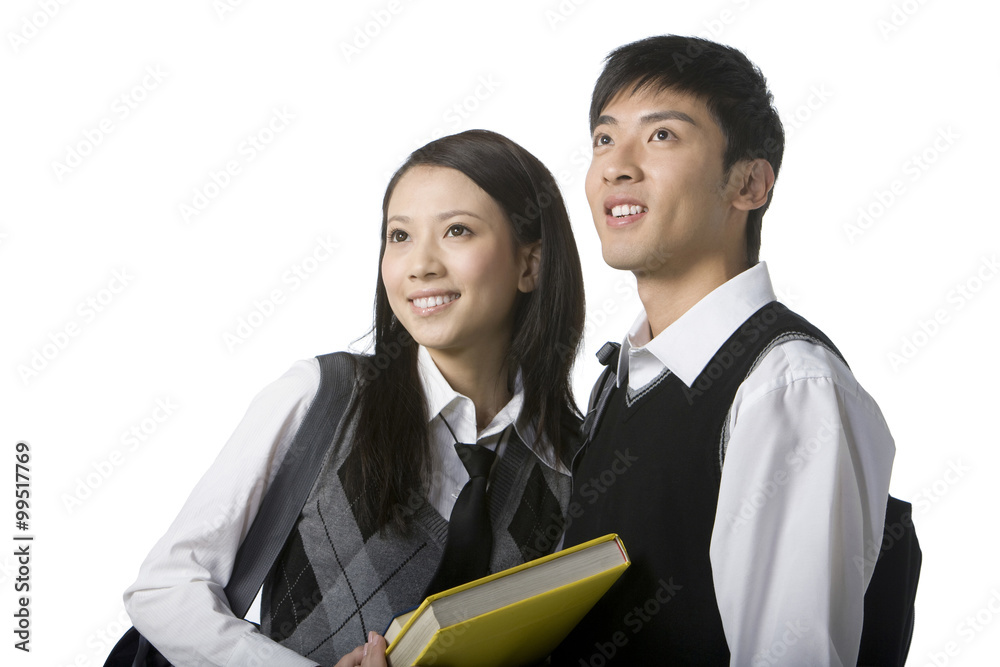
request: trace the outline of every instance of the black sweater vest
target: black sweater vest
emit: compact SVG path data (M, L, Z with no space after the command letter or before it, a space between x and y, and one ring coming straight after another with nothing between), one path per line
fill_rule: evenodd
M574 487L565 544L571 546L608 533L619 533L632 560L630 568L571 634L556 653L553 665L654 664L689 665L729 665L729 652L714 591L709 552L719 492L724 445L723 431L737 389L757 363L774 345L789 339L805 339L826 346L839 356L831 342L813 326L775 301L758 310L723 344L690 388L667 370L638 392L628 391L627 384L613 390L592 441L585 445L574 463Z

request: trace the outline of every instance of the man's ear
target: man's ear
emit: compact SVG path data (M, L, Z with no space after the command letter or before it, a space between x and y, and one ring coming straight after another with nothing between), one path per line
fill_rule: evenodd
M518 283L518 290L524 293L528 293L534 290L537 284L540 267L541 257L541 239L531 244L519 248L518 251L521 272Z
M775 180L774 172L769 162L764 159L757 159L741 163L734 177L740 180L733 184L736 190L733 200L734 208L745 211L755 210L766 203Z

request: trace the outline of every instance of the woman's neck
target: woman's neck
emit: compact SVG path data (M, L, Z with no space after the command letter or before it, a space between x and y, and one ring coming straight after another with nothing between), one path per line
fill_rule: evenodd
M453 353L449 351L428 349L430 356L444 378L455 391L471 399L475 407L476 413L477 432L486 428L496 415L509 401L512 395L508 387L504 354L484 355L481 350Z

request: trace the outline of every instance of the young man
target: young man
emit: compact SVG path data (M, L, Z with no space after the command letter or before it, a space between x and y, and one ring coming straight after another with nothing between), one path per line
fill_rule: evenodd
M635 274L643 309L623 342L595 434L574 461L574 496L566 546L611 532L620 533L634 564L559 648L552 664L855 665L860 641L864 597L881 541L894 445L880 411L823 334L776 302L765 263L758 263L761 223L783 155L783 131L763 75L743 54L731 48L696 38L661 36L626 45L611 53L594 90L590 114L594 154L585 185L606 263Z

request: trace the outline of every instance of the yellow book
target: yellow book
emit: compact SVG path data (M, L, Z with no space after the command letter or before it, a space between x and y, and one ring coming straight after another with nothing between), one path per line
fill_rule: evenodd
M440 667L513 667L536 664L550 653L627 568L630 562L624 546L617 535L611 534L430 596L416 609L395 618L386 633L389 667L403 667L433 665Z

